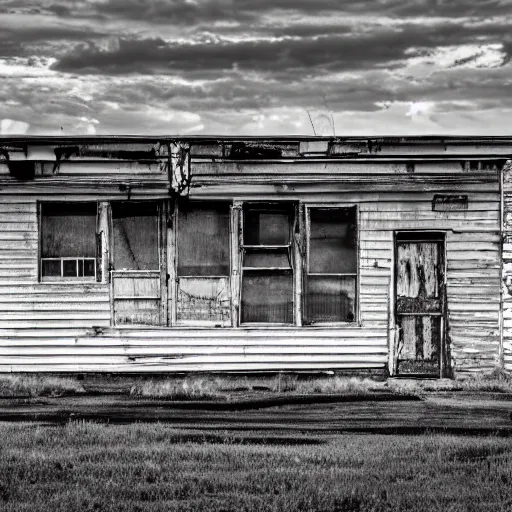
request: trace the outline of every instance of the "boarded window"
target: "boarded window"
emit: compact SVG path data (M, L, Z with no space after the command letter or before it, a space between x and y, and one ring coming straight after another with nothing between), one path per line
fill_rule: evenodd
M132 324L147 325L159 325L162 323L161 312L160 277L157 272L145 272L119 271L112 274L114 305L114 320L116 325L128 325Z
M192 203L179 207L177 238L177 271L178 277L176 318L178 323L225 326L231 325L231 307L229 278L230 270L230 211L229 204L211 203Z
M241 309L241 323L262 323L285 324L294 323L293 273L291 257L291 231L293 215L292 209L285 205L247 205L244 211L243 236L243 267Z
M230 218L229 205L197 205L187 209L180 208L178 216L178 276L228 276L230 270L229 247L229 226Z
M96 276L96 259L97 255L96 242L96 227L97 203L43 203L41 207L41 276L43 280L63 279L74 280L94 280Z
M309 217L308 263L305 284L305 323L353 322L355 318L357 266L357 247L356 208L309 208Z
M123 269L138 270L159 270L159 262L158 205L152 202L146 203L139 203L134 202L130 203L112 203L113 237L114 245L113 249L114 269L119 270Z

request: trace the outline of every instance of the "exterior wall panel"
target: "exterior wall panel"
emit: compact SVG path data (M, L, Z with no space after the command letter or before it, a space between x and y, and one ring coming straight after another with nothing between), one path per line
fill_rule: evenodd
M325 327L207 328L179 327L167 328L111 327L110 284L93 283L38 283L38 236L37 201L55 200L82 201L165 199L169 197L168 175L153 163L146 172L140 163L86 163L73 159L61 164L59 173L22 183L3 173L0 194L0 371L94 371L119 372L320 370L330 369L386 369L395 334L393 324L394 234L396 230L446 230L446 255L447 329L451 362L456 373L491 370L500 363L500 197L497 171L465 171L459 162L418 164L411 175L405 162L342 162L212 162L205 153L198 162L192 161L190 199L259 200L292 200L312 204L357 205L358 211L359 261L359 323ZM467 194L469 206L463 211L432 211L433 194ZM505 364L512 367L512 300L511 295L505 295ZM212 154L226 154L213 144ZM446 154L457 154L442 144ZM47 153L44 146L32 154ZM418 155L407 147L407 154Z

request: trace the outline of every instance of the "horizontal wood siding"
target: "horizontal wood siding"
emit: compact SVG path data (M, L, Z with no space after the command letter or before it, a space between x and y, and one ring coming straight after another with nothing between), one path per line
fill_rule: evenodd
M266 330L218 329L175 329L171 331L162 329L137 330L121 329L106 329L96 336L92 330L62 328L43 334L35 329L0 331L0 371L108 371L204 371L293 369L360 368L362 364L368 368L381 368L387 362L387 334L378 329L363 332L357 328L330 330L320 329L270 329Z
M503 362L505 369L512 371L512 166L509 161L504 167L503 174L503 225L502 280L500 284L502 288L503 299Z
M499 350L499 291L501 281L499 259L499 187L496 173L462 173L457 166L425 167L423 174L403 174L387 164L375 171L375 165L343 168L343 163L323 163L308 170L304 165L297 174L293 163L288 163L288 171L278 176L280 167L273 163L224 167L220 164L191 164L192 172L201 171L193 178L190 193L191 199L257 200L300 200L312 204L358 205L359 245L359 323L330 327L196 329L189 327L139 329L132 327L114 329L110 327L109 285L96 284L39 283L37 277L38 242L36 200L96 200L168 198L167 178L154 173L127 175L120 170L114 175L75 175L70 162L61 168L70 176L39 177L32 183L17 182L5 176L0 193L0 371L91 371L122 372L365 369L387 368L390 342L394 334L389 332L390 314L393 308L394 231L406 229L445 230L447 243L447 266L448 330L452 361L456 372L493 368L496 364ZM468 195L468 209L463 211L432 211L432 200L435 193Z
M499 348L500 267L499 262L500 241L499 230L499 195L495 184L496 193L491 196L475 190L468 192L468 209L464 211L432 212L432 194L414 194L414 202L404 193L401 197L390 193L389 197L397 197L393 202L381 194L378 201L366 202L361 198L360 206L361 290L361 315L363 322L385 316L385 309L388 293L386 278L390 281L393 262L393 230L421 229L446 231L446 273L448 316L447 332L452 366L456 373L492 369L498 364ZM440 188L439 193L447 193Z
M38 225L36 201L31 199L0 195L0 333L5 329L16 329L22 331L28 328L36 328L50 332L66 327L110 326L110 319L108 286L95 284L45 283L38 283Z

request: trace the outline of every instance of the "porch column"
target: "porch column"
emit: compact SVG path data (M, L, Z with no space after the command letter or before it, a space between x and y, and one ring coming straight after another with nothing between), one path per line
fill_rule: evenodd
M100 202L98 205L98 234L100 238L100 251L101 251L99 264L101 268L97 269L101 272L101 282L105 284L109 282L110 278L109 274L110 266L110 225L109 218L110 202Z

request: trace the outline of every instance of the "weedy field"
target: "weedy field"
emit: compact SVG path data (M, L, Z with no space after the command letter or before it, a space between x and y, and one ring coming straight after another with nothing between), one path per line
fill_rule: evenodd
M259 512L272 511L301 512L461 511L512 511L512 439L492 437L460 437L440 435L407 436L359 435L324 436L298 433L285 437L261 430L233 434L227 431L180 431L161 424L110 425L81 422L71 422L63 426L46 426L34 424L0 424L0 511L158 511Z

